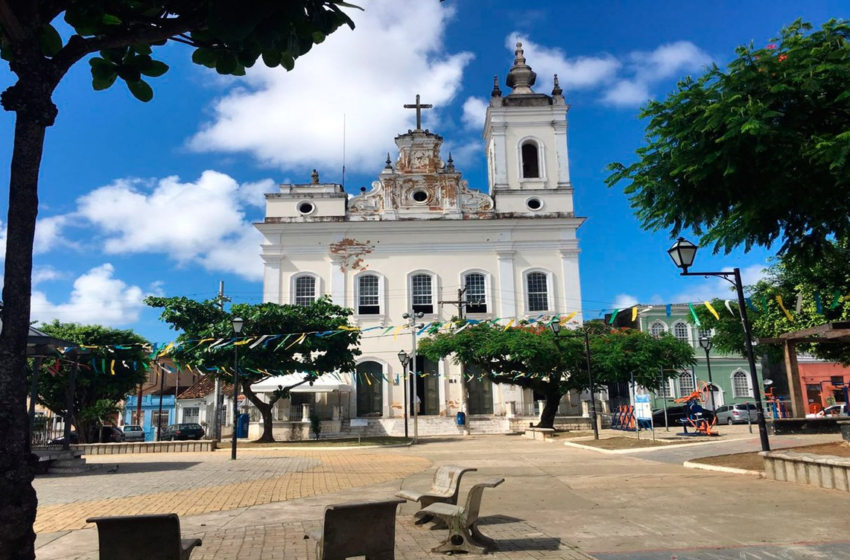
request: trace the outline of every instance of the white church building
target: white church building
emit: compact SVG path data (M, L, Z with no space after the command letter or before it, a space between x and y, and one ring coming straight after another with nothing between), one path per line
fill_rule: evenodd
M398 357L399 351L413 352L410 330L382 335L387 327L405 324L405 312L423 313L420 324L446 321L459 314L456 303L463 288L464 313L469 319L515 321L577 312L573 320L582 321L577 230L584 220L575 215L567 149L567 105L556 76L552 95L532 91L536 76L517 43L516 58L507 76L507 96L495 80L483 132L488 166L488 185L470 189L450 155L444 160L441 151L442 137L421 127L419 99L413 107L417 112L417 128L397 136L398 155L388 160L371 187L352 197L339 184L321 183L315 170L309 184L283 184L278 192L267 194L265 220L255 225L265 238L261 253L265 264L263 300L283 304L305 304L327 294L336 304L354 309L353 323L362 328L383 327L363 334L356 375L349 375L349 392L313 393L311 405L340 407L333 415L381 422L386 432L399 435L404 406L404 372ZM414 382L419 396L420 434L429 432L425 425L449 424L463 407L462 387L466 387L468 413L474 420L536 413L533 392L509 385L494 385L476 376L466 382L462 368L447 359L434 363L420 356L415 369L425 375L408 377L408 398L412 416ZM563 401L561 413L580 416L582 412L578 394ZM294 401L282 407L278 419L300 420ZM337 391L347 390L335 380Z

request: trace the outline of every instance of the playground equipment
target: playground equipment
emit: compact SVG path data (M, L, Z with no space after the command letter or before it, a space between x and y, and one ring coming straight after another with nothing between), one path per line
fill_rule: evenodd
M683 433L679 435L694 436L719 436L719 433L712 430L716 422L716 418L712 417L710 421L703 417L704 409L702 405L705 401L704 396L708 391L708 385L701 380L696 390L692 392L687 396L676 399L675 403L684 403L686 408L686 417L681 420L683 428ZM693 432L688 432L688 426L692 426Z
M629 405L623 405L618 407L616 411L612 414L611 425L611 429L625 431L635 431L635 425L634 407Z
M774 395L774 389L768 381L765 381L765 400L767 408L773 419L781 419L790 417L790 412L788 408L789 401L787 398L783 399Z

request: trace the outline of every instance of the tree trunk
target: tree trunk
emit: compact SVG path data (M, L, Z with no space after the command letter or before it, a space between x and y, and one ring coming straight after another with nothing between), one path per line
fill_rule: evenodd
M34 559L34 535L33 526L36 516L37 498L33 485L35 458L31 453L27 409L26 370L26 350L30 316L32 252L38 205L37 186L46 128L53 119L38 118L34 113L39 103L52 107L49 95L46 99L28 99L29 110L17 112L10 178L9 201L2 318L3 327L0 333L0 448L0 527L0 559ZM7 100L6 91L2 103L8 109Z
M562 396L557 386L555 388L545 393L546 401L540 420L537 427L542 428L554 428L554 421Z
M242 383L242 387L243 393L259 410L263 420L263 433L257 442L274 442L273 429L273 422L272 413L273 403L267 403L261 400L259 396L251 389L251 383Z

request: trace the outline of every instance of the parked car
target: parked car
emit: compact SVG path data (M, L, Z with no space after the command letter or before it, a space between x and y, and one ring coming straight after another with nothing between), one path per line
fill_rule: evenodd
M841 403L842 404L831 405L816 413L811 413L806 415L807 418L814 418L842 416L849 416L847 404Z
M124 441L129 442L141 442L145 441L145 433L142 427L138 425L124 425L123 428L124 437Z
M100 428L99 438L96 434L95 442L106 443L114 443L123 442L125 437L124 432L119 428L115 426L104 426Z
M724 423L730 425L738 423L757 423L757 409L755 405L751 403L744 404L738 404L726 405L718 407L715 412L717 417L717 424Z
M63 445L65 441L64 435L59 437L49 440L48 445ZM75 445L79 443L79 439L77 433L74 431L70 431L70 444Z
M680 427L687 415L687 407L684 405L667 406L666 417L670 427ZM665 408L653 410L653 425L656 427L665 427ZM714 418L714 414L709 410L704 409L700 414L699 418L705 418L710 421Z
M172 441L177 440L187 440L191 439L195 440L199 440L204 437L205 433L203 427L196 423L183 423L179 424L173 424L166 427L161 434L161 440L168 440Z

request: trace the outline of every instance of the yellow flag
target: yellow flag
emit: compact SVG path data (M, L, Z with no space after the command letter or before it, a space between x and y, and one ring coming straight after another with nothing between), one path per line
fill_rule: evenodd
M719 319L719 315L717 312L710 303L711 302L705 301L704 304L705 306L718 321Z
M577 316L577 311L573 311L575 312L572 312L568 315L560 319L560 324L565 324L571 320L576 314Z
M633 323L636 319L638 315L638 307L636 306L632 308L632 316L631 320Z
M515 321L515 319L510 319L510 320L504 328L504 331L506 331L512 326Z
M115 360L111 360L110 365L111 373L114 377L115 373L115 367L114 369L115 364Z
M776 300L782 310L787 318L790 322L794 322L793 318L789 312L785 307L783 303L782 297L780 295L776 295Z
M306 338L307 334L308 333L302 333L299 338L284 349L287 350L293 346L301 342Z
M397 340L397 337L400 330L406 326L407 325L401 325L397 327L396 327L393 333L394 340Z

